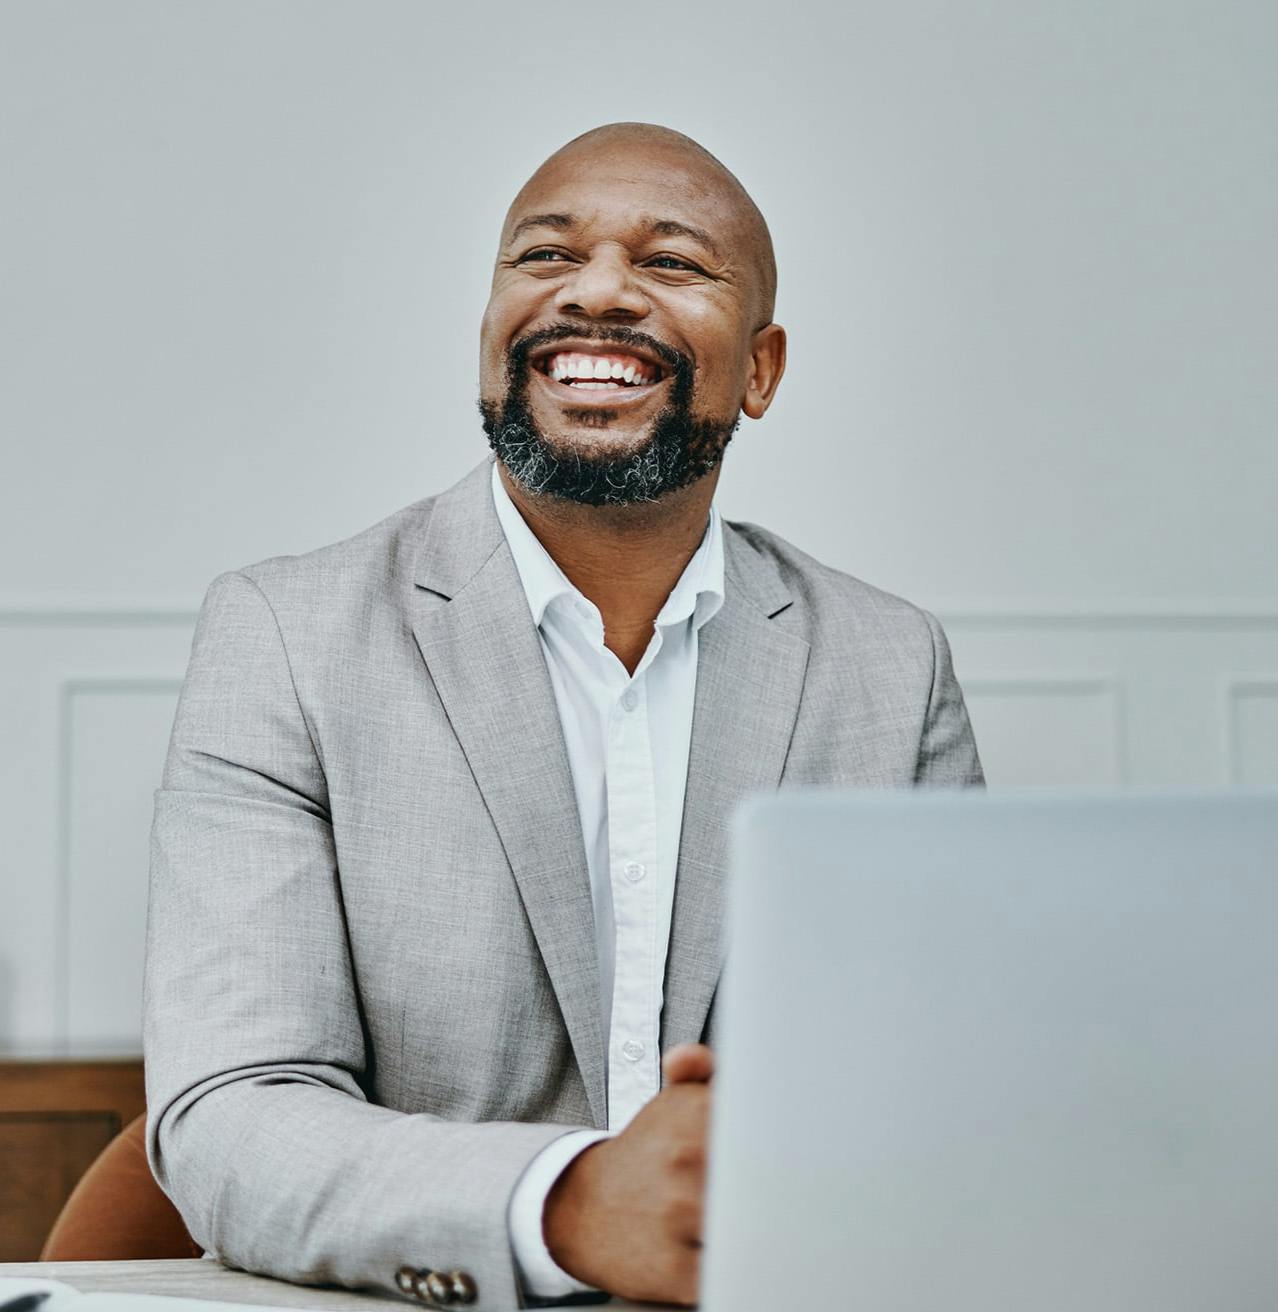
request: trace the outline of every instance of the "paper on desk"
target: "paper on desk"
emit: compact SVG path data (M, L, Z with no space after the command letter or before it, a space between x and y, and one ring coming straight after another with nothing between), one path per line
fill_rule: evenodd
M33 1278L0 1278L0 1312L279 1312L275 1307L156 1295L99 1292L85 1294L62 1282Z
M0 1278L0 1312L28 1312L38 1308L42 1312L52 1312L80 1298L79 1292L72 1287L59 1282L33 1278Z

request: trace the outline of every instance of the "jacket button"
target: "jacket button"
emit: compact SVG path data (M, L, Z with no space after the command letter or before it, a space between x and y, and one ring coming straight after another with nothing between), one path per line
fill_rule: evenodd
M415 1291L414 1282L418 1272L410 1266L402 1266L395 1273L395 1283L397 1288L406 1295L413 1295Z
M460 1304L469 1304L474 1302L477 1296L477 1286L472 1276L467 1272L460 1270L455 1270L448 1273L448 1277L451 1283L452 1300Z
M440 1272L431 1270L424 1273L416 1286L419 1297L423 1297L439 1305L446 1305L452 1301L452 1284L449 1278Z

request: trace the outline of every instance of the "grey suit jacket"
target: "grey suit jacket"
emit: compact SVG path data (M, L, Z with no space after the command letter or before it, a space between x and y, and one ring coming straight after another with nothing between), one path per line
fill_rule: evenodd
M353 539L300 556L271 559L213 581L200 614L154 815L145 1012L149 1152L153 1170L199 1242L231 1264L297 1281L391 1288L401 1265L470 1271L483 1309L519 1301L505 1218L510 1193L529 1160L569 1126L605 1126L605 1058L587 868L566 752L540 643L492 503L488 459L446 493L413 504ZM753 790L818 783L878 788L980 784L981 768L942 629L929 613L824 566L756 525L725 523L725 604L701 634L694 715L661 1028L663 1047L710 1037L712 1002L720 972L726 824L735 801Z

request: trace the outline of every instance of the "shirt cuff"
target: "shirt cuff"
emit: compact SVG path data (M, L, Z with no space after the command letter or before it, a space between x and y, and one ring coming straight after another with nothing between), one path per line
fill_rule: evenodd
M568 1165L588 1147L612 1136L606 1131L581 1130L568 1133L550 1143L528 1165L512 1193L507 1216L511 1247L525 1294L532 1299L553 1300L596 1291L594 1287L578 1281L560 1268L551 1255L544 1240L543 1213L549 1192Z

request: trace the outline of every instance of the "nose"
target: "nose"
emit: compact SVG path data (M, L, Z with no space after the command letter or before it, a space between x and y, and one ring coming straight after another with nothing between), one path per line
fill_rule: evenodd
M579 314L594 318L631 320L641 318L648 312L648 301L637 281L627 254L620 250L597 250L560 283L555 296L555 309L564 314Z

